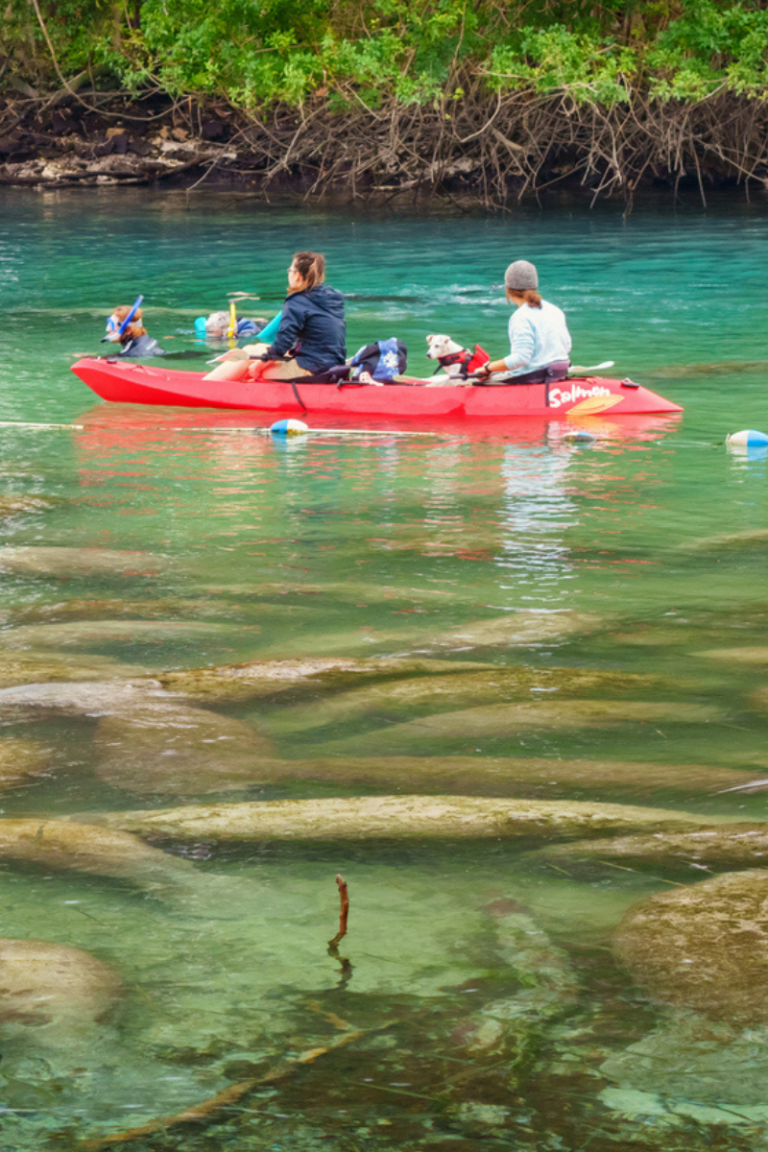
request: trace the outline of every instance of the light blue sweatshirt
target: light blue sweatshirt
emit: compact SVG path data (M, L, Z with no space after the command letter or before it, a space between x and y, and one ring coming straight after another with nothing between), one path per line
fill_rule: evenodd
M513 376L542 369L555 362L569 360L572 343L563 311L542 299L541 307L537 308L524 304L514 310L509 321L510 354L504 360Z

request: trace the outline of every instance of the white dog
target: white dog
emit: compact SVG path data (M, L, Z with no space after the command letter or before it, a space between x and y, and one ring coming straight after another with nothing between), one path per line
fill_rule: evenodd
M428 346L427 357L438 360L443 373L430 378L430 384L449 384L453 386L470 386L473 382L473 376L479 367L490 359L488 353L477 344L473 350L462 347L446 335L439 334L426 336Z
M434 334L426 337L428 347L427 354L428 358L439 361L441 369L450 377L456 377L462 380L466 377L466 366L472 355L468 349L464 349L447 335L439 334Z

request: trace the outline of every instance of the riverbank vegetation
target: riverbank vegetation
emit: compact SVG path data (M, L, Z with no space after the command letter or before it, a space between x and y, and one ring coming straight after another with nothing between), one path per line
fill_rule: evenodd
M0 37L0 86L4 99L1 148L12 162L30 115L37 118L37 133L85 138L103 133L106 123L129 130L125 151L146 155L155 129L166 128L177 142L208 141L203 151L188 148L186 168L254 175L261 182L296 180L315 190L345 182L354 192L375 189L395 193L410 187L475 188L493 202L565 181L582 184L593 196L610 193L628 196L644 181L711 183L767 177L768 10L763 0L610 0L601 4L544 0L244 0L50 0L9 0Z

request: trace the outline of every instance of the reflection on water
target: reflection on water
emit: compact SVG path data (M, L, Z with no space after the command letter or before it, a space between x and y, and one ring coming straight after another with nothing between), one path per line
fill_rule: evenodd
M415 356L449 302L466 343L504 330L504 314L484 285L496 282L499 244L535 243L557 267L582 344L603 351L607 322L628 367L659 364L658 388L686 404L685 419L583 420L594 441L573 443L571 423L435 429L413 436L397 422L276 442L256 414L137 410L91 404L67 366L102 313L101 283L128 297L137 268L123 269L128 222L145 255L141 284L173 327L208 307L251 270L240 252L254 220L228 206L218 227L171 199L130 201L119 221L96 201L15 201L17 233L2 237L0 284L13 284L13 338L45 329L49 342L6 369L3 416L80 423L81 431L1 429L0 556L0 915L0 1148L199 1149L552 1149L764 1149L766 1142L762 921L768 644L764 459L725 453L724 432L758 422L754 385L762 354L754 318L740 319L737 378L714 347L709 372L682 374L702 359L710 308L696 276L726 245L749 283L766 275L747 251L764 229L763 216L719 220L597 217L462 222L468 285L443 284L434 269L445 222L343 218L279 210L261 219L265 262L301 242L334 251L334 281L349 291L352 341L403 324ZM686 303L678 339L648 350L641 323L670 322L665 293ZM338 927L337 872L350 884L350 929L335 953L327 948ZM375 295L367 282L372 250L385 253ZM587 270L600 314L579 311ZM403 278L397 249L415 253L417 271ZM99 259L84 269L77 246L98 244ZM199 304L189 298L191 267L201 268ZM261 298L280 300L269 271Z

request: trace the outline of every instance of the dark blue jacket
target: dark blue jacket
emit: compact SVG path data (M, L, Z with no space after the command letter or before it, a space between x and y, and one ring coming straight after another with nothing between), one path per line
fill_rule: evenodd
M283 309L278 332L268 351L268 357L274 359L282 357L297 345L299 349L296 359L301 367L308 370L319 372L343 363L346 357L344 303L342 295L334 289L324 284L308 290L292 293L287 296Z

